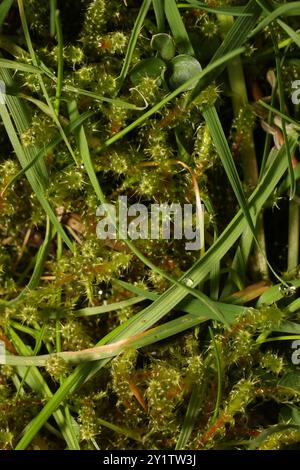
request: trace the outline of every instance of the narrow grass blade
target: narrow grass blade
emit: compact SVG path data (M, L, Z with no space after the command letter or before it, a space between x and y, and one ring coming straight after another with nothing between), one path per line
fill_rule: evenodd
M217 394L216 402L213 415L211 421L212 425L215 422L219 414L221 401L222 391L222 375L223 377L222 368L221 357L219 349L214 337L214 334L211 328L209 326L209 331L213 347L216 360L217 372L218 383Z
M50 32L51 36L54 36L55 34L56 28L56 24L55 17L57 9L57 0L50 0Z
M1 27L5 20L13 4L14 0L2 0L2 2L0 6L0 27Z
M144 297L138 296L133 298L122 301L100 306L83 308L75 311L74 314L75 317L84 317L104 314L105 313L118 310L132 306L137 304L140 303L146 299L146 297Z
M39 352L42 345L44 334L45 336L46 327L45 323L40 330L36 338L36 341L33 352L33 356L36 356ZM28 368L25 374L22 378L21 382L17 390L16 396L16 400L18 398L25 383L27 378L30 371L30 368Z
M63 88L64 91L72 92L76 95L80 95L89 97L95 100L95 101L106 102L122 108L132 110L136 110L140 111L145 109L145 105L144 107L139 107L135 105L120 99L116 99L106 97L99 95L96 93L86 90L70 85L64 85Z
M165 3L165 13L171 29L173 35L176 43L181 53L187 54L193 56L195 55L195 53L184 25L175 0L166 0Z
M62 28L59 9L55 11L55 27L57 36L58 50L58 54L57 58L58 64L57 75L57 79L55 99L54 108L57 115L59 115L61 95L63 86L64 57L63 48L64 46Z
M198 415L201 408L202 404L203 384L200 383L195 385L192 390L192 393L185 416L181 430L175 449L180 450L184 449L190 437L196 421Z
M155 14L157 26L157 32L160 33L165 31L165 25L164 6L164 0L152 0L153 2L153 6Z
M61 352L36 356L34 355L19 356L9 355L5 357L5 364L13 366L33 366L44 367L51 358L59 357L67 363L76 364L105 359L114 357L129 349L138 349L155 343L164 340L198 325L208 319L200 315L188 314L142 333L105 345L79 351L71 351Z
M37 74L41 73L39 68L31 65L16 61L13 61L8 59L0 58L0 67L15 70L31 73Z

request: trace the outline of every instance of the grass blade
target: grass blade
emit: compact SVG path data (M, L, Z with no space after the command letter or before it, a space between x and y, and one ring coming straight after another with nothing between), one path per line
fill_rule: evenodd
M164 0L153 0L153 6L155 14L157 26L157 32L160 33L165 31L165 25L164 6Z
M184 25L175 0L169 0L165 2L165 13L171 29L173 35L176 43L181 53L186 54L193 56L195 55L195 53Z
M43 272L44 266L48 253L49 245L54 234L51 233L51 226L50 221L48 216L47 219L46 232L44 241L39 249L37 256L35 265L34 270L30 279L27 285L23 291L19 294L17 298L14 299L9 302L11 304L18 302L23 299L28 291L37 287L41 276Z
M152 0L143 0L143 2L133 28L123 65L122 69L118 78L118 86L119 90L120 90L126 77L129 70L132 58L140 32L147 14Z
M61 95L63 86L63 78L64 60L63 45L64 47L62 28L60 17L60 13L59 10L56 10L55 15L55 27L57 35L58 49L58 57L57 82L55 98L54 109L57 115L59 115Z
M278 7L270 12L267 7L267 3L263 1L257 0L257 2L263 9L267 16L260 22L256 28L254 28L249 37L253 37L272 22L280 17L288 14L298 16L300 15L300 2L292 2L284 4Z
M243 12L244 8L242 7L235 6L231 7L221 7L223 6L219 7L208 6L206 3L200 2L196 0L188 0L186 1L190 4L191 8L198 8L200 9L211 13L220 14L231 16L251 16L251 14L249 13L245 13ZM180 3L176 5L179 7L177 8L185 8L189 5Z
M129 125L116 134L112 137L107 140L98 150L100 152L105 149L112 145L118 141L133 130L144 123L147 119L156 113L180 94L186 90L189 86L194 84L198 80L203 78L211 74L211 72L218 70L219 72L219 66L222 65L228 61L244 52L244 48L241 48L231 51L218 59L214 62L210 64L198 74L194 77L188 80L183 84L171 93L170 93L158 103ZM201 92L203 84L201 83Z
M37 67L27 64L21 62L13 61L8 59L0 58L0 67L6 68L14 70L22 71L30 73L34 73L39 74L41 70Z
M249 35L253 29L259 16L261 12L261 8L256 2L256 0L250 0L242 12L248 15L246 16L237 18L225 38L221 45L216 52L212 58L210 63L211 63L233 50L242 46L246 41ZM196 87L192 91L189 100L190 103L196 98L203 89L203 85L200 80ZM225 63L218 70L218 75L225 69Z
M0 27L1 27L5 20L9 12L9 11L13 4L14 0L2 0L2 2L0 6Z

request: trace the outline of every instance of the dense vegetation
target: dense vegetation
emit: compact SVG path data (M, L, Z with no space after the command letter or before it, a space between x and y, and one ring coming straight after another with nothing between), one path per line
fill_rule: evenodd
M2 0L0 7L0 80L7 90L0 108L0 210L0 338L7 351L0 370L0 448L5 449L266 449L300 448L300 369L295 340L300 339L299 264L299 189L298 136L300 127L296 80L300 77L299 33L300 2L197 0ZM186 251L184 240L99 240L96 235L98 205L125 195L130 203L188 203L205 205L204 225L205 245L200 251Z

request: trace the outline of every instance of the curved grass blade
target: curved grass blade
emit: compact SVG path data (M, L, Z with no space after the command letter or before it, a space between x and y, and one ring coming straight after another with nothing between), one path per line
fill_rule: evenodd
M189 439L193 429L202 404L203 386L202 384L198 384L193 387L192 393L187 409L184 419L180 434L178 440L176 444L175 450L180 450L184 449Z
M199 315L188 314L181 317L161 325L157 327L122 340L99 346L79 351L69 351L43 355L19 356L11 355L5 356L5 364L12 366L45 367L50 359L55 358L60 358L69 364L77 364L102 360L115 357L128 349L138 349L166 339L196 326L208 320L207 318Z
M92 307L83 308L75 311L74 314L75 317L84 317L98 315L117 310L129 307L130 306L135 305L142 302L142 301L146 300L146 297L138 296L123 301L111 303L111 304Z
M43 324L36 338L34 349L32 354L35 356L37 355L41 348L43 340L46 330L46 326L47 325ZM25 383L27 378L30 371L29 367L22 378L21 382L17 390L16 396L16 400L17 400Z
M142 443L143 439L142 438L137 432L127 428L121 427L117 425L111 423L103 419L99 418L98 417L98 421L100 425L105 427L119 434L122 434L129 438Z

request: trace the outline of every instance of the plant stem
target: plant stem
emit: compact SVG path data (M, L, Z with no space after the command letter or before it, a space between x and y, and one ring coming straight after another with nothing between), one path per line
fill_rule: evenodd
M58 65L57 76L56 93L54 107L57 116L59 116L60 104L61 96L63 85L63 67L64 63L63 50L63 35L59 9L55 13L55 22L57 35L58 49Z
M55 18L57 7L57 0L50 0L50 33L52 37L55 35L56 29L56 22Z
M241 109L249 103L248 98L244 72L242 62L240 56L237 56L230 61L227 65L228 75L232 96L232 102L234 115L238 116ZM256 187L258 180L258 169L254 141L254 137L252 131L250 133L250 145L245 146L241 151L241 162L243 170L245 184L251 187ZM268 266L265 254L266 250L264 228L262 215L259 215L257 219L257 237L261 247L261 250L255 249L255 255L257 266L262 278L267 279L269 278L268 271ZM225 36L232 26L234 20L232 16L217 15L222 34Z
M288 272L293 272L296 268L298 264L299 254L299 240L300 220L299 205L294 201L290 201L289 206L289 227L288 250Z

